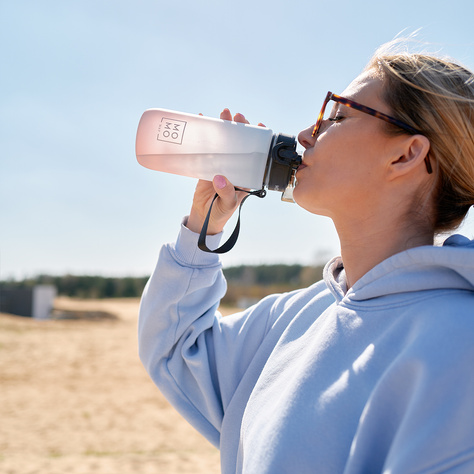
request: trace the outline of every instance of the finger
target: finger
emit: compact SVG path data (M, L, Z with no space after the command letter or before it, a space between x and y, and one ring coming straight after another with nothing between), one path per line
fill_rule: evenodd
M227 108L226 108L221 112L220 117L223 121L224 120L232 121L232 115L229 109Z
M234 117L234 121L236 122L249 124L249 122L245 117L243 114L237 113Z
M258 123L258 126L264 127L267 128L265 127L267 126L262 123Z

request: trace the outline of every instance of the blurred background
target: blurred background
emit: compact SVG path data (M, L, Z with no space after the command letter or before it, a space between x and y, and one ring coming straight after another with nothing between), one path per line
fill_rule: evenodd
M397 36L416 32L423 49L451 56L474 69L472 17L474 9L472 0L398 2L362 1L323 2L318 0L272 1L185 0L170 2L153 0L20 1L0 3L1 100L0 107L0 279L19 279L41 274L86 274L116 276L139 276L151 273L161 244L175 238L182 216L188 213L195 185L194 179L153 172L138 165L134 151L135 132L141 115L147 108L160 107L217 117L224 107L245 114L251 123L263 122L276 132L296 134L314 121L327 91L341 92L361 70L377 47ZM270 192L265 199L249 199L243 209L241 236L232 253L223 256L224 265L290 263L316 265L339 252L339 242L330 220L314 216L292 204L280 203L280 193ZM474 220L472 213L461 230L472 238L474 234Z

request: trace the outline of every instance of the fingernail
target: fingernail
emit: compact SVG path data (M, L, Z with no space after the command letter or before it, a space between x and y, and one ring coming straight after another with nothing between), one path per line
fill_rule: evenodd
M227 183L224 177L220 175L216 175L214 178L214 182L215 186L219 189L223 189L227 184Z

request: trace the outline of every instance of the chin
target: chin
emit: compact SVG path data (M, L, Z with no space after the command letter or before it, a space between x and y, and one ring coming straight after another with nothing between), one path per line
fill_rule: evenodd
M314 203L317 199L315 195L315 187L307 182L298 182L298 180L293 192L293 198L296 203L302 207L307 208L305 207L311 203Z
M293 191L293 199L298 206L313 214L328 217L330 217L327 209L323 208L314 194L314 190L312 188L313 194L308 193L304 192L304 188L298 189L298 184Z

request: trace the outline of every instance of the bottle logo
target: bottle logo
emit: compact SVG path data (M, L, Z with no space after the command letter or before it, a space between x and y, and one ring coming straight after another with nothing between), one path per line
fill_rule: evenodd
M187 122L163 117L158 131L157 140L178 144L182 144L183 137L185 129Z

